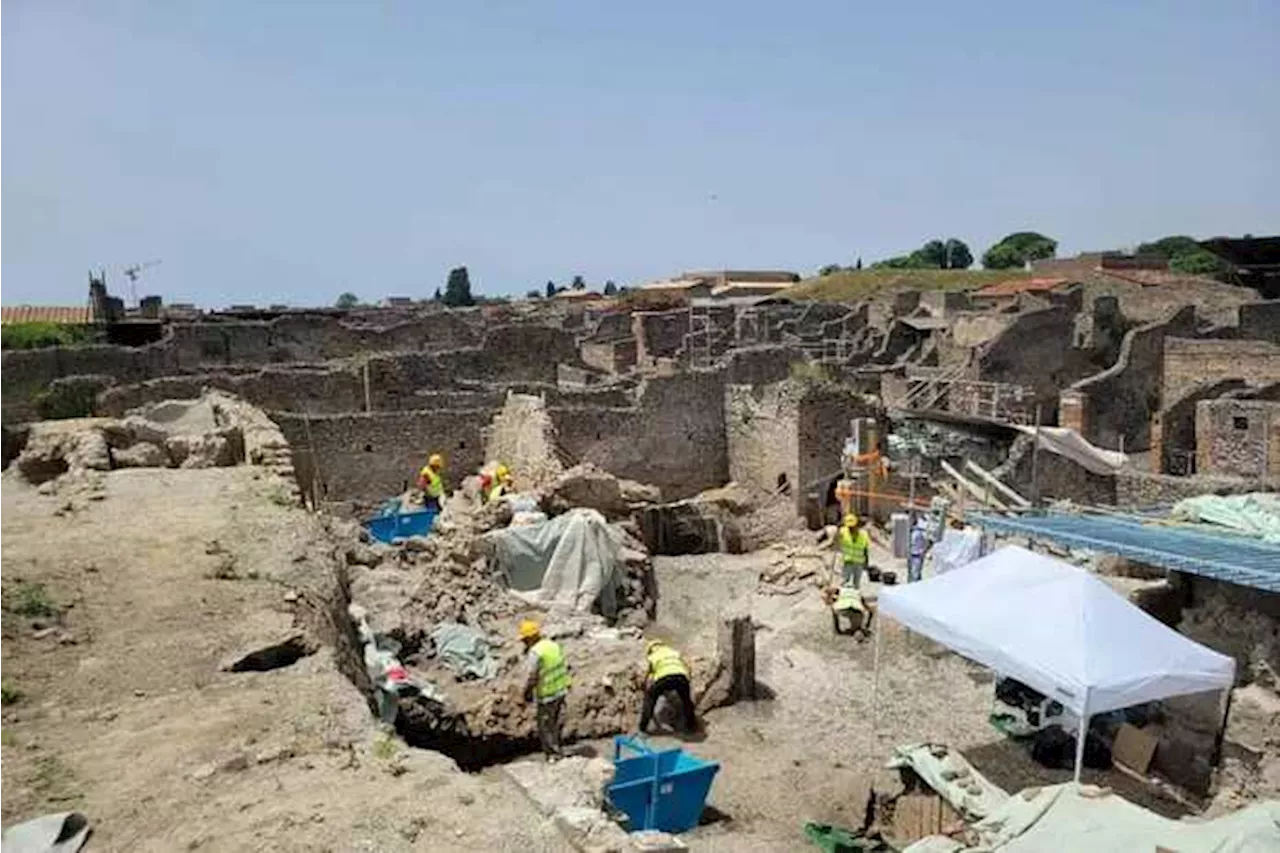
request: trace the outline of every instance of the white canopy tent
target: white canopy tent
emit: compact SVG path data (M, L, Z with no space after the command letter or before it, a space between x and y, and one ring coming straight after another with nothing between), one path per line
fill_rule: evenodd
M1012 677L1059 701L1079 719L1075 773L1079 780L1088 720L1093 714L1178 695L1230 688L1234 682L1235 660L1198 644L1157 621L1084 570L1016 546L1008 546L952 572L921 582L882 590L879 601L880 613L1006 676Z

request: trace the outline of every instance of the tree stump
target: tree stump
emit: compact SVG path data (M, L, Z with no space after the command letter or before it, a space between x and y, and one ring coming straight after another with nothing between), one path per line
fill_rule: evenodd
M728 678L729 702L741 699L754 699L756 695L755 678L755 653L754 626L749 614L737 613L724 616L719 627L717 639L717 651Z

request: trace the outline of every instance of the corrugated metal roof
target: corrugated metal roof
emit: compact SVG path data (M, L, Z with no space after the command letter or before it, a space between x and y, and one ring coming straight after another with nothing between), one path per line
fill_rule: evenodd
M0 324L4 325L34 322L83 325L92 322L89 306L61 306L5 305L0 307Z
M1202 529L1143 522L1135 519L1097 515L1067 515L1063 514L1004 516L983 513L978 516L977 523L984 528L1056 542L1068 546L1118 555L1153 565L1273 592L1280 592L1280 546L1241 535L1211 533Z
M1051 291L1066 283L1068 279L1060 278L1033 278L1031 279L1016 279L992 284L975 291L972 295L978 297L1010 296L1025 292L1044 292Z

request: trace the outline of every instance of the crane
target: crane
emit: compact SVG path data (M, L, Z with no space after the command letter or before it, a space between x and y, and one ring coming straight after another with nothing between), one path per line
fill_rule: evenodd
M122 271L123 275L130 281L130 293L131 301L137 305L136 282L140 273L145 270L155 266L161 263L161 258L125 267Z

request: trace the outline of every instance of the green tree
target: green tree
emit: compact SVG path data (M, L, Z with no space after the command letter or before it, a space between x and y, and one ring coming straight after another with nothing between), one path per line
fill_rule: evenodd
M1169 259L1169 270L1183 274L1222 277L1230 271L1229 265L1220 257L1206 250L1197 247L1194 251L1188 251L1180 253Z
M615 296L618 292L618 288L614 281L610 280L606 280L603 289L603 294L606 296Z
M548 280L545 287L545 295L548 299L554 297L557 291L554 281Z
M540 289L534 288L526 291L526 299L539 299L543 297L543 293Z
M582 275L575 275L573 278L570 286L572 290L578 291L585 290L586 284Z
M335 307L342 309L350 309L356 307L359 303L359 298L356 294L349 292L344 292L338 296L335 302Z
M1055 257L1058 241L1036 232L1013 232L991 246L982 257L983 267L990 269L1008 269L1024 266L1026 262Z
M444 304L450 307L461 307L474 305L475 301L472 295L468 270L464 265L451 270L448 276L443 297Z
M1171 260L1178 256L1203 251L1195 239L1185 235L1171 235L1149 242L1139 244L1134 252L1139 255L1156 255Z
M844 269L838 264L829 264L822 267L818 270L818 277L826 277L840 272Z
M918 269L937 268L922 256L919 250L908 255L896 256L872 263L871 269Z

